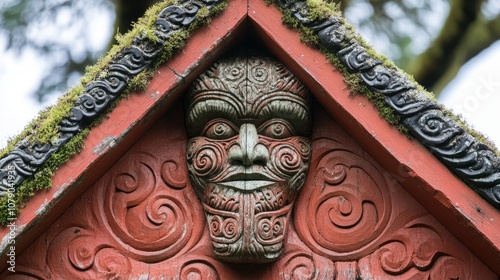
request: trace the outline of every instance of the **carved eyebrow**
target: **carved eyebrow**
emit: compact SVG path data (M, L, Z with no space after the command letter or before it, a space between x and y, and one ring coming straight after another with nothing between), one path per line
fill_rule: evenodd
M289 93L277 92L267 94L257 100L252 107L252 112L257 119L266 119L274 117L278 117L289 121L298 134L305 135L309 134L311 126L311 119L310 112L307 101L303 97Z
M232 94L228 92L209 90L210 91L198 92L190 101L188 105L186 120L188 136L192 137L200 134L206 123L215 118L226 118L230 120L234 120L242 117L244 111L244 107L240 100Z

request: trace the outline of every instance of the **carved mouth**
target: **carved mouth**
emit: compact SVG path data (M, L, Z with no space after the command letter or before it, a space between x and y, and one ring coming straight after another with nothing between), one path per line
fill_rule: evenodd
M263 180L236 180L232 181L227 181L219 183L221 185L245 191L250 191L258 189L264 187L272 185L276 183L275 181Z
M227 176L227 177L220 181L223 181L221 182L240 181L274 181L273 179L268 176L264 173L250 172L237 172Z
M247 191L251 191L260 188L268 186L276 183L276 181L271 178L263 173L248 173L238 172L230 175L223 179L219 184L228 187L234 188L240 190Z

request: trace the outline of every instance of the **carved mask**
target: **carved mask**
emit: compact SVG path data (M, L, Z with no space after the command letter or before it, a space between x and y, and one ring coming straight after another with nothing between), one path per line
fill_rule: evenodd
M244 263L257 263L273 261L278 257L282 249L289 215L295 196L304 183L308 169L311 149L308 137L311 124L308 91L302 83L280 63L269 58L250 56L240 56L220 60L196 79L188 90L187 105L187 130L189 141L187 148L187 160L190 179L204 208L215 254L223 260Z

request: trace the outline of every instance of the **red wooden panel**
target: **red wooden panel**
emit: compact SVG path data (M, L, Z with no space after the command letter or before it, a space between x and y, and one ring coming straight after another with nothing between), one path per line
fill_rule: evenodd
M343 77L325 57L322 53L301 43L297 32L286 28L281 22L281 13L273 6L259 0L249 0L249 15L251 25L270 50L307 85L328 113L332 117L412 195L462 242L500 275L500 236L498 232L498 221L500 221L500 213L454 175L428 151L416 141L409 139L388 124L366 98L358 94L349 92L349 88Z
M313 134L313 157L307 181L296 202L283 253L275 262L264 264L232 264L218 260L214 254L202 208L188 180L185 159L186 136L184 130L182 110L178 106L160 120L103 176L65 211L48 230L41 234L17 259L16 276L5 272L0 278L5 279L23 278L65 279L353 279L357 275L365 279L442 279L446 278L475 279L495 279L495 275L417 202L349 136L325 114L321 108L317 108Z
M17 227L23 230L16 244L16 253L19 254L76 199L104 173L123 153L127 151L154 122L175 104L189 83L207 67L213 63L242 33L245 29L245 21L248 3L244 0L231 0L225 12L211 21L210 26L200 28L189 40L182 52L158 69L156 77L145 91L131 94L124 98L101 124L93 128L84 143L84 149L72 158L55 173L50 190L38 192L26 205L22 210L16 222ZM7 266L5 254L0 254L0 270L4 270ZM4 237L10 232L9 228L0 228L0 236Z

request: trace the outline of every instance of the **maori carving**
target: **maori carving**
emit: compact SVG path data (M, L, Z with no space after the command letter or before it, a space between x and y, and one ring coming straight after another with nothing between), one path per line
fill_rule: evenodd
M268 262L276 259L282 250L291 206L306 177L311 150L308 138L311 120L308 103L308 90L283 65L270 59L251 55L228 58L218 62L199 77L188 90L187 129L189 140L187 151L188 172L192 183L204 207L215 253L222 259L233 262Z
M121 168L121 172L117 174L107 183L107 187L100 188L94 198L93 204L99 220L103 227L109 230L113 237L134 259L146 262L157 262L168 258L180 252L183 248L187 247L191 239L198 239L202 229L194 228L195 224L203 224L203 218L194 215L188 208L192 202L183 196L182 192L187 183L170 186L167 181L159 180L158 171L153 171L159 167L172 164L180 165L173 160L169 160L161 164L153 156L146 154L135 154L133 158L125 159L120 162L117 167ZM179 171L175 169L161 170L161 178L172 178L171 171ZM176 180L187 182L185 171L175 175L179 177L184 176L185 178Z
M383 94L388 106L401 116L402 121L413 136L434 153L437 158L443 162L472 188L498 209L500 209L500 159L491 148L481 143L469 133L462 129L456 121L447 116L437 103L433 101L417 87L416 83L410 80L401 70L384 65L377 59L368 53L358 40L348 34L344 19L337 15L332 15L328 18L323 20L312 20L309 6L303 0L277 0L277 4L280 8L289 12L301 23L315 31L319 38L320 44L329 51L336 55L349 72L357 75L370 90Z
M451 237L449 233L415 201L406 198L409 196L393 178L360 149L355 148L346 135L337 126L327 122L317 121L313 131L312 156L308 178L294 206L293 222L298 238L306 245L301 247L310 249L315 254L333 261L338 279L426 279L465 279L478 277L483 273L473 269L475 265L465 264L471 261L458 245L460 242ZM327 117L317 112L314 118L323 120ZM287 240L295 242L293 236Z
M71 275L76 279L80 279L86 274L95 279L110 278L123 279L128 277L138 263L160 263L192 248L202 236L203 228L204 220L201 214L194 211L193 204L197 200L194 194L184 194L187 183L187 174L185 170L179 173L176 168L159 169L173 164L185 166L184 162L178 162L183 153L170 151L170 157L178 155L179 159L169 159L163 162L148 153L134 153L123 159L105 176L99 182L91 195L92 212L84 214L84 219L55 234L47 251L47 263L54 275ZM177 182L186 182L182 187L179 183L171 188L162 178L173 178L171 171L176 171ZM68 258L61 258L61 254ZM79 203L85 203L85 199Z
M315 187L307 187L298 202L302 210L296 212L295 219L297 231L307 245L315 251L332 259L352 259L359 256L364 256L373 250L375 242L387 228L390 217L392 203L387 187L387 183L384 177L377 169L354 153L341 150L329 150L324 156L315 159L318 165L314 167L316 176L310 176L305 184ZM313 147L318 147L320 154L322 147L330 146L329 140L323 139L314 141ZM305 225L302 221L308 221Z
M9 192L13 193L22 182L33 175L38 169L52 154L56 152L75 135L87 127L105 111L113 101L125 91L131 79L148 67L159 57L164 46L173 35L186 28L197 18L200 9L205 8L209 11L216 5L222 2L222 0L188 0L178 2L168 6L159 14L155 27L155 35L159 38L159 42L153 42L142 36L136 36L131 46L120 51L107 66L104 76L100 75L87 85L85 87L82 95L78 97L74 107L70 109L69 116L63 119L59 125L60 138L48 143L38 143L32 144L26 139L22 140L12 152L0 160L0 197Z
M280 208L285 193L279 193L276 188L258 188L246 191L219 187L220 193L215 193L209 203L201 204L190 184L185 157L186 136L183 122L171 121L182 119L182 111L178 109L161 120L126 154L25 250L16 257L16 274L5 271L0 279L281 279L458 279L497 279L497 277L441 225L337 126L320 110L315 110L315 120L308 178L294 204L289 203ZM254 198L258 203L248 204L256 209L249 217L262 228L267 230L251 232L257 241L265 244L276 230L286 229L280 255L274 262L251 264L226 263L213 249L214 232L223 232L230 237L239 235L237 228L242 229L237 212L225 211L239 206L238 202ZM211 207L215 221L208 230L203 208ZM282 222L281 210L292 219L286 227L275 226ZM225 223L226 231L219 226Z
M457 258L443 254L443 240L433 229L416 225L403 228L395 233L393 239L387 242L373 253L366 257L359 260L359 266L369 268L360 276L364 279L382 278L387 279L394 275L406 279L416 278L425 279L467 279L477 277L472 274L468 265L461 260Z

